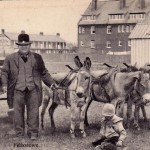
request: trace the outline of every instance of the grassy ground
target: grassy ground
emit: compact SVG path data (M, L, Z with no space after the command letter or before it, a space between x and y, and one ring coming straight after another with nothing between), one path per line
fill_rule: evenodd
M0 150L31 150L85 150L91 150L94 148L90 145L92 141L98 138L101 116L101 112L103 104L97 102L93 102L88 112L88 116L90 125L87 129L86 127L87 135L85 139L81 138L79 134L78 134L76 139L72 139L71 140L69 131L70 127L70 111L63 106L59 106L56 110L54 114L55 121L56 127L57 128L55 133L52 133L50 127L50 122L48 114L48 112L46 112L45 119L45 127L43 132L40 128L40 136L38 140L34 142L30 141L26 135L24 138L18 140L18 139L13 138L13 132L14 134L13 127L14 129L13 124L7 114L8 108L6 101L0 101ZM132 126L129 131L128 129L127 131L127 135L128 135L125 141L125 145L129 146L128 147L128 150L149 150L150 144L149 145L150 132L148 128L148 122L145 123L141 117L140 123L141 129L142 127L141 131L136 131ZM56 72L67 71L68 71L68 68L64 67L65 65L70 63L64 63L60 65L60 63L56 64L57 63L51 64L53 63L46 63L46 67L47 66L49 71L55 70ZM17 143L22 144L34 144L35 147L38 143L38 147L34 148L33 146L32 148L28 147L16 147ZM147 111L148 120L150 117L150 109L149 111L147 107L146 113ZM73 62L69 65L74 66ZM95 70L97 66L97 65L92 69Z
M0 150L18 150L16 149L23 150L35 150L33 149L40 150L92 150L91 142L95 139L98 138L99 127L99 123L101 118L101 109L103 105L102 103L94 102L92 104L88 112L89 121L90 125L87 129L86 127L87 135L85 139L81 138L79 134L78 134L76 139L71 139L70 136L69 132L70 126L70 111L63 106L59 106L56 110L54 114L55 121L56 125L56 132L54 133L51 132L49 121L48 112L46 113L45 118L45 128L43 132L40 128L40 136L38 140L34 142L30 141L27 136L21 139L17 140L13 138L13 125L7 114L8 107L7 106L6 101L0 101L0 107L1 105L0 112ZM128 147L128 150L149 150L150 144L149 142L150 132L148 128L148 123L143 122L143 119L140 120L141 131L136 131L132 126L130 130L126 130L128 135L125 141L125 145L129 146ZM34 148L33 146L32 148L26 147L19 147L19 148L14 145L18 143L25 144L38 144L38 147ZM150 112L147 107L147 113L149 119Z

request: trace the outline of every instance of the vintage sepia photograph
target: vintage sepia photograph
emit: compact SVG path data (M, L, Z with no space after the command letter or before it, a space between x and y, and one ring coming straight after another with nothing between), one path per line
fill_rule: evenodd
M0 150L104 150L149 150L150 124L150 0L0 0Z

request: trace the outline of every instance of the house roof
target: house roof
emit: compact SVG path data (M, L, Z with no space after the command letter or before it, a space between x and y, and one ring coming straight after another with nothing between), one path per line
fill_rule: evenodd
M78 24L80 25L97 24L111 24L128 23L135 23L140 22L142 21L136 20L131 20L130 21L128 13L139 13L143 12L147 13L150 12L150 2L149 0L145 0L146 4L146 7L144 9L140 9L139 7L138 0L126 0L126 7L122 9L120 9L120 0L114 0L108 1L102 0L104 1L97 1L97 9L95 10L92 9L92 2L90 3L88 7L85 11L82 16L91 15L96 15L97 17L98 18L94 21L81 20L83 19L81 18ZM109 14L123 14L125 15L125 19L121 20L109 20Z
M47 41L52 42L65 42L60 36L54 35L42 35L38 34L40 35L36 34L32 34L28 35L30 36L30 41L45 41L49 42ZM5 32L5 34L8 38L12 40L16 40L17 42L18 38L18 33L15 33Z
M131 39L150 39L150 24L140 23L141 24L137 24L131 33L129 37Z

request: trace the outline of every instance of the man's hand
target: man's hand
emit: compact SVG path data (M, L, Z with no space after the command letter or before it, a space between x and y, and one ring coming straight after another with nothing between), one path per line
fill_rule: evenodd
M123 146L123 143L120 139L116 144L116 146L121 147Z
M3 87L2 88L3 92L6 93L7 91L7 87L5 86Z
M58 85L55 83L54 83L49 87L53 90L54 90L58 88Z

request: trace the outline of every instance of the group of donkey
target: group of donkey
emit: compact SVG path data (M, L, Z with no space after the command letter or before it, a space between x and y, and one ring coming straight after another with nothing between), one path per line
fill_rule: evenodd
M83 63L80 60L78 56L74 57L74 62L77 68L73 68L67 65L66 65L69 69L69 73L60 73L52 74L52 77L55 81L58 87L51 89L45 86L43 88L43 102L41 114L41 127L44 128L44 116L47 106L51 100L51 104L49 108L49 114L51 122L51 128L55 129L55 125L53 116L54 112L58 105L65 105L66 107L70 107L71 113L71 124L70 129L71 137L74 138L75 136L75 125L78 120L79 122L79 127L82 137L86 137L85 125L88 125L87 112L90 105L93 100L96 101L106 103L111 103L115 105L116 109L116 114L121 117L124 117L124 105L127 101L127 121L126 119L127 126L129 126L132 112L132 104L135 103L134 120L135 126L136 124L137 129L140 129L138 122L139 116L139 109L142 108L144 118L147 119L145 111L144 105L150 101L143 98L143 95L149 93L150 87L150 75L149 70L139 69L135 67L124 64L127 68L121 69L118 67L112 67L106 64L107 68L101 70L93 71L91 69L91 60L87 56Z

